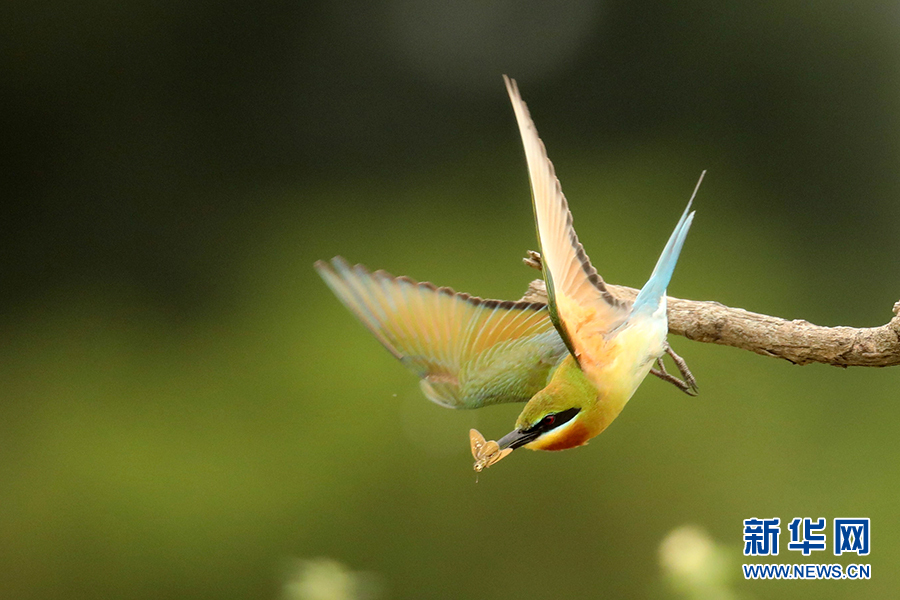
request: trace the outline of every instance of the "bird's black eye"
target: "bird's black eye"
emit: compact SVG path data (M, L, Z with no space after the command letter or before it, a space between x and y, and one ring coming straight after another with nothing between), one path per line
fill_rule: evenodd
M542 421L542 425L547 426L552 426L555 421L556 417L556 415L554 414L550 414L545 417Z

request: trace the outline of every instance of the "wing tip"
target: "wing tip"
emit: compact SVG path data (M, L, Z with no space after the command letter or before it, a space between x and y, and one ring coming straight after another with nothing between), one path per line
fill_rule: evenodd
M321 274L324 272L334 272L330 262L321 259L314 262L313 266L316 271Z
M330 271L334 272L341 271L350 270L351 268L348 261L341 255L337 255L329 260L316 260L313 265L316 270L320 272L325 271ZM362 265L355 265L358 267Z
M509 95L512 97L519 97L520 99L520 94L518 88L516 80L510 77L506 74L502 74L503 79Z

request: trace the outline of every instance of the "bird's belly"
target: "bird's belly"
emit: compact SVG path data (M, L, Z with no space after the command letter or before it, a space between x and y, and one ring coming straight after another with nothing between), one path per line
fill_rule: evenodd
M585 341L594 341L592 345L586 344L582 350L579 361L586 374L602 394L611 398L621 398L622 407L628 400L649 372L655 360L664 354L666 329L665 324L650 323L641 324L623 329L611 339L606 340L593 336Z

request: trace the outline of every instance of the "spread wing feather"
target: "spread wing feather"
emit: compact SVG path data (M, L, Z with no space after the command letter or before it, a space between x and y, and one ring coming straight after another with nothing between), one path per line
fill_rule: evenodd
M566 355L566 348L555 328L544 303L486 300L427 283L419 283L407 277L395 277L383 271L370 272L361 265L350 266L342 257L336 257L329 262L319 261L314 267L336 295L392 354L421 378L420 384L428 399L444 406L455 408L473 408L504 402L525 402L545 386L550 372Z
M610 331L626 320L630 312L630 304L613 296L596 270L591 264L573 228L572 216L551 162L514 80L503 76L513 106L525 150L532 191L533 205L551 316L572 354L579 358L578 331L588 325L593 332Z

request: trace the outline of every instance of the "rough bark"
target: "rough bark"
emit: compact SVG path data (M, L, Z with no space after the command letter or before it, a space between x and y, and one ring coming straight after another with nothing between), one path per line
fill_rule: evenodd
M696 341L724 345L747 350L766 356L781 358L798 365L821 363L842 367L857 366L882 367L900 365L900 301L893 305L894 318L880 327L863 328L818 326L803 320L790 320L754 313L743 309L729 307L713 301L696 301L668 297L669 332ZM543 280L535 280L530 285L524 299L546 302L547 298ZM607 284L608 288L615 296L632 301L639 291L632 288Z

